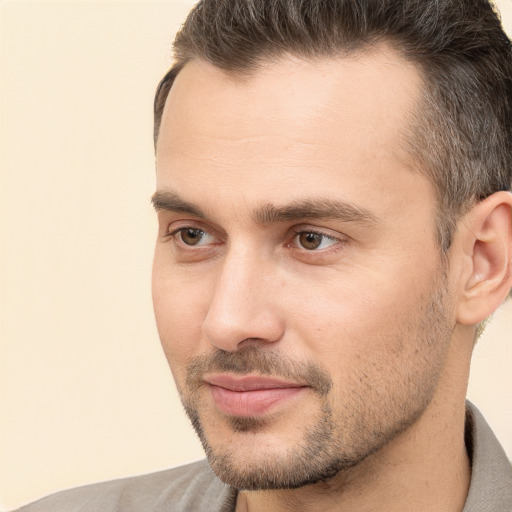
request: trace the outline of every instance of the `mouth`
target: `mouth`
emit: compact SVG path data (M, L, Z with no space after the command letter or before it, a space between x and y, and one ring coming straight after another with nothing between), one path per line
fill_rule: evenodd
M289 402L307 390L309 386L302 383L283 380L275 378L250 375L244 376L238 376L226 374L206 375L204 380L210 391L213 399L218 409L229 416L244 417L257 417L268 413L272 410Z

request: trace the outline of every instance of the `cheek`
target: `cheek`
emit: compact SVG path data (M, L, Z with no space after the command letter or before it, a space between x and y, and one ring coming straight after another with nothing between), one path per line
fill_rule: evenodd
M358 279L352 276L338 281L332 281L331 285L323 287L306 301L297 301L293 306L295 336L305 341L310 358L321 358L321 362L329 369L332 375L349 375L366 360L370 366L396 365L401 361L417 356L415 344L411 338L421 332L421 324L424 320L431 292L432 282L427 279L423 283L416 280L390 274L388 280L367 275L368 279ZM428 334L419 335L428 337Z
M163 348L173 373L177 367L185 365L188 360L199 352L204 341L202 327L208 311L208 294L205 289L196 282L188 284L175 273L160 269L156 264L153 271L152 295L157 327Z

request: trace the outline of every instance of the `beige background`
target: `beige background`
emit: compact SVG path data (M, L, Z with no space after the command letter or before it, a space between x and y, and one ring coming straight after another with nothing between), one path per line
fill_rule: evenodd
M141 0L108 1L4 0L0 2L0 250L0 509L9 509L59 489L96 481L152 471L202 457L202 452L181 409L154 327L150 294L150 272L155 221L149 202L154 184L152 144L152 102L155 85L169 65L172 36L192 2ZM512 357L512 303L505 305L477 347L469 395L485 413L508 451L512 455L511 371ZM507 25L512 26L511 0L499 1Z

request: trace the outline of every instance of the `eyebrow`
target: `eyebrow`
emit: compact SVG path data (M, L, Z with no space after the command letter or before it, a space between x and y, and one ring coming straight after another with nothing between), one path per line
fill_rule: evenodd
M201 218L205 218L206 216L197 206L184 200L176 193L165 191L158 191L153 194L151 201L154 208L157 212L162 210L179 213L184 213Z
M253 218L259 223L265 225L275 223L301 219L302 218L324 220L329 219L373 225L378 223L378 218L374 213L367 209L345 201L334 200L327 198L319 197L321 198L307 198L303 200L298 200L283 206L277 206L269 203L264 205L254 212Z
M348 202L321 197L319 198L309 198L294 201L286 205L278 206L271 203L267 203L257 208L252 215L254 221L263 225L267 225L301 219L338 220L345 222L352 222L370 225L379 224L379 218L371 211L366 208ZM150 198L153 206L157 212L161 210L179 213L185 213L200 218L206 218L204 212L197 206L181 198L178 194L168 191L158 191Z

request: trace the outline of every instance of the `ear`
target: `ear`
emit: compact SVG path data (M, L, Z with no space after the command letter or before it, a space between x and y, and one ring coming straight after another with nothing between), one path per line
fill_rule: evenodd
M512 286L512 193L504 191L493 194L478 204L462 219L461 240L465 263L462 278L459 299L457 309L457 320L460 324L469 325L476 325L491 315L505 299Z

